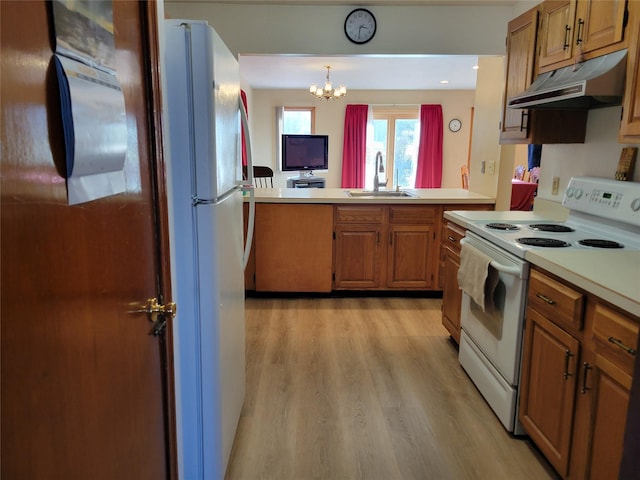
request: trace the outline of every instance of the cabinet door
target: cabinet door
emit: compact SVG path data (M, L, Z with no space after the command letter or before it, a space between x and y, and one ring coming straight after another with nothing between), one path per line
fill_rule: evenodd
M437 250L435 244L434 225L391 225L389 229L389 240L387 260L387 286L395 288L429 288L433 286L434 280L434 254Z
M597 355L595 365L593 369L593 383L590 387L592 396L591 424L591 453L587 456L588 462L588 478L606 480L618 477L623 450L624 437L632 378L613 362L601 355Z
M563 477L567 474L572 432L576 381L576 371L580 346L579 341L532 309L528 307L521 381L521 394L519 418L527 432L553 466Z
M329 205L287 204L268 204L258 203L256 207L255 230L255 277L257 291L290 292L331 292L333 207Z
M585 53L623 41L625 9L626 4L625 0L600 0L598 1L583 1L578 4L578 9L575 30L574 45L579 48Z
M380 265L382 254L382 241L383 227L379 224L363 224L359 225L335 225L335 275L334 284L335 288L377 288L380 283Z
M629 6L631 22L630 28L629 39L630 43L628 53L626 82L623 100L623 109L621 125L619 135L620 143L640 143L640 2L632 2Z
M442 323L449 332L452 338L459 344L460 338L460 321L462 293L459 287L457 279L457 274L460 264L460 258L458 254L452 250L447 248L445 252L444 283L442 306Z
M540 50L538 59L540 68L559 62L570 59L573 54L573 32L576 10L576 0L562 0L560 1L547 1L543 2L541 16L541 34L539 39Z
M528 135L527 127L528 119L528 110L506 108L508 99L525 91L532 81L534 76L536 38L538 19L538 11L534 8L508 23L507 42L506 84L503 108L503 119L501 127L501 140L512 139L526 139Z

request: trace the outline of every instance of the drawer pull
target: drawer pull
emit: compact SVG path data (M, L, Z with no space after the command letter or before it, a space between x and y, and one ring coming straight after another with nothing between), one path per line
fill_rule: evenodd
M588 371L594 368L590 366L589 363L585 362L583 364L583 374L581 392L582 394L586 394L591 388L587 386L587 381Z
M636 352L636 350L626 345L620 340L611 336L611 337L608 338L608 341L619 347L624 350L628 353L634 356L635 356Z
M450 242L455 243L457 242L456 238L453 237L453 236L449 236L447 237Z
M568 371L569 369L569 364L570 358L574 356L575 355L570 352L570 350L566 350L565 353L565 364L563 376L564 380L569 379L567 378L574 375Z
M556 302L548 297L540 293L537 293L536 296L545 302L550 305L554 305Z

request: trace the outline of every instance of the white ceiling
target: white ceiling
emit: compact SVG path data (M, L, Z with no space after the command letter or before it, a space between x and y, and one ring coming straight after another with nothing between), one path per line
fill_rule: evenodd
M433 90L437 89L460 90L474 90L476 85L476 72L473 68L478 63L478 56L458 55L454 56L434 55L372 55L338 56L286 55L240 55L239 60L241 76L255 89L308 89L312 82L322 86L326 79L326 65L332 66L330 77L334 86L345 84L348 90L378 89L387 90ZM441 80L448 80L449 84L442 84Z

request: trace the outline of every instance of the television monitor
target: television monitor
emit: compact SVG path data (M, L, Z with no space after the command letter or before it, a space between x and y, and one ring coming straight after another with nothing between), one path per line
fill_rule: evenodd
M282 171L299 171L328 170L328 135L282 134Z

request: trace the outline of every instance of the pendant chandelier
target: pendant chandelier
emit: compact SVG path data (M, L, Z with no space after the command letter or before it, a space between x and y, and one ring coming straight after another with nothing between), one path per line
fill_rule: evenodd
M341 85L337 88L333 88L332 84L330 80L330 70L332 66L328 65L324 67L327 69L326 80L324 87L320 86L320 87L316 84L312 84L309 89L310 94L317 98L323 98L327 100L332 99L338 99L344 97L346 94L346 85Z

